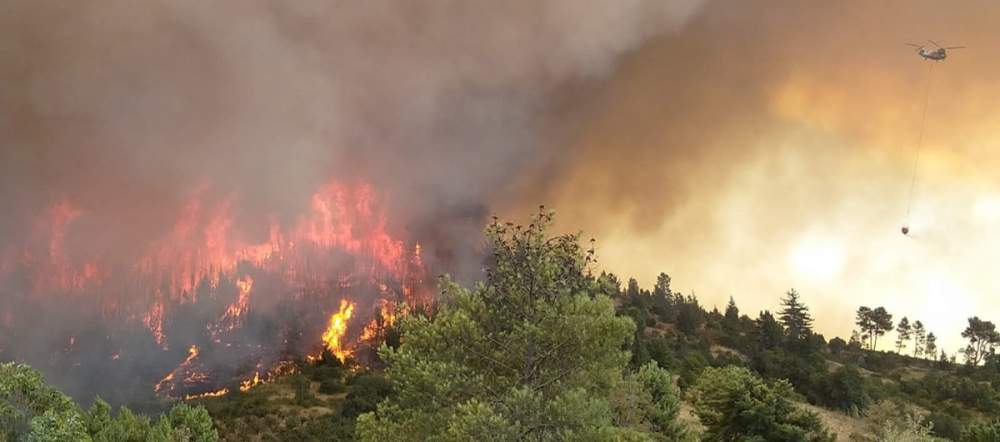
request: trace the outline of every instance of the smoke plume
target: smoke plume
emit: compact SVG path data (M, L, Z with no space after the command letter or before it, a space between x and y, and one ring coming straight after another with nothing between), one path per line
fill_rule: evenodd
M91 256L120 265L138 261L152 244L170 239L189 213L212 215L210 207L225 207L235 229L248 244L266 242L273 222L287 226L308 211L316 189L333 180L370 184L388 209L389 230L421 242L430 257L449 262L446 271L470 275L478 266L472 253L489 213L540 196L547 179L562 175L566 142L590 110L573 110L576 95L599 88L621 59L653 37L681 30L701 2L525 0L507 1L256 1L222 3L112 0L98 3L11 0L0 5L0 251L31 242L54 262L78 267ZM72 306L36 305L36 312L16 311L39 318L29 335L6 340L5 356L42 360L67 346L79 353L108 333ZM82 388L108 374L80 369L59 379L85 396L91 392ZM205 312L187 311L170 317L195 340ZM171 348L173 363L164 362L165 356L134 363L135 372L154 370L156 364L174 365L187 356L187 348ZM4 305L17 307L27 284L0 287ZM81 331L84 322L90 331L65 343L66 336ZM78 299L91 306L107 299Z

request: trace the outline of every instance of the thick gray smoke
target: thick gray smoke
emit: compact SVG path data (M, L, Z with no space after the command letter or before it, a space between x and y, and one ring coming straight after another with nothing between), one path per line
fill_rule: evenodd
M387 194L403 223L432 221L454 207L489 206L508 184L550 154L551 97L558 89L602 78L618 59L654 35L680 29L698 2L525 0L502 2L455 1L389 2L250 1L235 4L174 1L71 3L52 1L7 1L0 11L0 65L3 159L0 168L4 214L19 213L64 194L110 224L123 242L144 239L170 222L195 182L208 178L224 193L238 187L244 204L262 212L293 212L323 181L357 174Z
M387 199L391 222L421 239L433 253L446 256L463 273L461 251L470 249L490 211L507 198L525 174L550 166L572 121L562 118L570 95L603 81L620 59L655 36L680 30L699 5L698 0L556 0L294 1L260 0L233 2L108 0L99 2L15 0L0 3L0 248L17 246L30 231L29 215L65 197L85 212L69 229L66 240L71 253L128 262L170 231L194 188L209 182L213 199L238 191L236 227L247 235L265 237L270 213L286 221L305 211L312 193L327 180L365 180ZM42 309L31 314L57 319L62 329L16 339L44 355L74 326L71 317ZM10 287L0 287L0 297L18 297Z

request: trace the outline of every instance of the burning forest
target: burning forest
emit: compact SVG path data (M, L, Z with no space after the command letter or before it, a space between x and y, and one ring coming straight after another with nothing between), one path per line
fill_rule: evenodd
M423 262L420 244L389 232L385 204L368 185L332 181L317 190L303 213L291 223L282 223L276 216L269 219L266 239L251 241L234 209L238 201L234 194L216 201L207 196L208 184L197 187L176 218L171 232L147 245L136 262L122 263L100 252L89 256L73 249L69 236L88 234L73 227L87 218L88 209L67 198L56 199L46 210L31 215L31 232L21 244L4 249L0 258L0 288L3 313L0 322L0 356L24 361L61 377L76 379L81 391L107 393L113 383L131 395L143 390L164 398L188 398L205 395L220 395L234 388L244 390L290 370L293 358L313 359L326 350L343 360L353 358L364 365L404 307L426 303L433 292L428 266ZM39 342L62 343L48 348L37 348ZM48 317L56 312L70 312L67 317ZM21 345L30 340L37 346Z

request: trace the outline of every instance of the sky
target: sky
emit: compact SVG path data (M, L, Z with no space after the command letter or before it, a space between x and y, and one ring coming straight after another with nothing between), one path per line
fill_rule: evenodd
M674 288L722 309L731 295L745 314L778 307L778 298L794 287L816 314L816 328L827 336L849 336L857 306L879 307L925 324L949 353L956 351L968 316L1000 321L994 294L1000 289L1000 274L991 272L1000 238L991 228L1000 218L996 124L1000 91L1000 48L995 45L1000 5L987 0L968 0L944 6L931 0L804 2L793 0L559 0L293 1L259 0L225 4L183 0L77 2L13 0L0 4L0 203L0 247L15 245L26 232L25 216L62 197L71 198L85 213L66 238L79 251L110 254L126 261L169 231L192 189L208 179L221 197L239 190L240 225L249 236L266 235L268 214L295 217L313 191L328 179L360 179L373 184L388 201L397 227L468 245L490 212L520 220L541 203L557 211L559 229L596 237L602 266L649 288L660 271L672 275ZM925 62L903 43L928 41L963 46L942 63ZM920 154L909 217L907 210L919 137ZM922 136L921 117L930 84Z
M950 354L964 345L960 336L969 316L1000 320L1000 273L993 271L1000 253L996 225L1000 218L1000 179L994 173L1000 159L996 103L1000 96L1000 48L994 44L1000 5L975 0L947 6L922 1L847 2L707 2L680 32L657 37L626 58L595 100L600 108L570 141L574 167L552 192L563 222L598 238L602 265L624 278L633 277L649 288L660 271L670 274L675 291L697 294L704 304L723 309L730 296L753 318L762 309L776 310L783 294L793 287L815 314L817 331L849 338L858 306L885 307L896 319L921 320ZM940 64L922 60L906 42L925 44L930 38L945 46L962 46ZM907 211L919 139L920 149L909 217ZM922 140L920 123L925 97L927 101Z

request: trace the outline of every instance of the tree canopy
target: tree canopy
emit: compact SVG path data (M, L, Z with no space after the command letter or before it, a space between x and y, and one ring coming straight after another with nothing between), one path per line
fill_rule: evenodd
M625 349L631 342L636 325L629 317L619 316L600 286L608 281L589 277L587 266L594 256L579 245L579 235L549 237L546 230L552 219L552 212L535 214L527 228L494 221L485 231L494 255L485 280L470 291L443 277L439 308L434 317L407 317L401 322L402 344L395 350L383 345L378 352L387 365L385 372L396 388L396 396L381 403L376 412L359 416L357 426L361 441L399 440L404 441L526 440L537 441L667 440L679 436L680 428L674 424L678 407L667 372L653 364L644 365L635 375L625 375L630 355Z
M706 429L700 440L704 442L726 442L731 441L752 442L832 442L835 438L822 425L818 415L801 409L790 401L794 389L788 382L781 380L768 384L743 367L728 366L721 368L708 368L700 376L693 390L696 414Z

